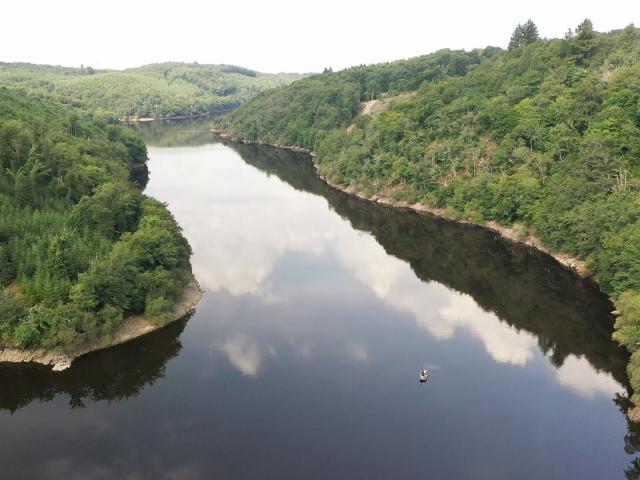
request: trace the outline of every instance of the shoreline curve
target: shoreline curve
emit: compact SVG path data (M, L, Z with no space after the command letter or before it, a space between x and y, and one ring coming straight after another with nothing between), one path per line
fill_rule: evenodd
M494 221L489 221L482 223L476 223L465 220L457 220L446 217L444 213L445 209L429 207L425 204L394 200L378 195L367 196L355 188L350 186L346 187L330 180L319 173L319 166L315 160L317 156L314 152L301 147L266 143L267 142L245 140L233 137L223 131L213 128L211 132L222 139L235 143L268 146L307 154L312 158L314 168L319 178L326 184L334 189L353 196L365 201L391 207L409 209L423 214L427 214L446 219L452 222L477 226L497 233L502 237L513 242L529 246L550 256L563 266L573 271L582 278L593 278L597 283L597 277L588 267L586 262L578 258L562 252L558 252L548 247L538 238L529 234L525 235L513 228L501 225Z
M168 320L161 324L154 321L142 314L126 317L109 338L108 342L99 338L88 340L70 352L62 352L33 348L21 349L13 347L0 348L0 363L36 363L52 367L52 371L57 372L70 368L74 360L89 353L107 349L129 342L148 334L161 329L193 312L201 299L204 292L193 276L184 289L172 311Z

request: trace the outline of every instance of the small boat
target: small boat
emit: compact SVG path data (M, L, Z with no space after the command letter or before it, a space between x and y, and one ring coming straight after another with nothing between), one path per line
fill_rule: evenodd
M429 370L425 369L424 369L420 372L419 379L420 383L423 383L427 381L429 374Z

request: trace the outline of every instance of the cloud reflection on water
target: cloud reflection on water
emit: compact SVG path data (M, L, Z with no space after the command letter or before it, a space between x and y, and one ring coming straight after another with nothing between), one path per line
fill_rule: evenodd
M153 174L168 182L151 181L148 193L168 202L194 249L194 272L205 290L214 292L225 290L234 295L256 295L268 302L283 301L282 293L274 291L269 280L276 264L287 254L295 252L311 256L332 255L361 284L366 286L384 304L411 315L419 327L438 339L451 339L459 329L478 339L495 362L524 366L534 358L538 349L536 336L508 325L491 312L484 311L470 296L453 291L435 282L422 282L405 262L387 254L372 235L354 230L349 223L328 207L324 198L295 190L277 177L268 175L244 163L235 151L218 144L195 148L150 149ZM596 371L587 360L570 356L556 372L556 381L582 395L591 396L598 394L610 395L623 389L609 374ZM248 376L258 376L267 348L245 334L235 333L215 345L239 371ZM369 362L369 351L365 345L347 343L344 348L349 357L362 364ZM300 339L306 342L297 354L309 357L313 349L309 339ZM224 231L224 235L211 235L218 231ZM167 180L181 178L178 182Z
M241 334L226 338L221 344L216 346L217 350L223 352L227 357L230 363L242 373L247 376L254 377L257 375L261 367L263 354L260 347L255 340L250 339L247 335Z

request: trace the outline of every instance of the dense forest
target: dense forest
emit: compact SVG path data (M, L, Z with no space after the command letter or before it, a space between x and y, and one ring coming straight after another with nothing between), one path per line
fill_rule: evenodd
M109 70L96 70L90 67L74 68L22 63L0 63L0 85L19 87L27 93L69 104L79 108L89 109L106 118L147 117L168 117L222 112L236 107L264 90L289 83L302 76L295 74L266 74L239 67L227 65L208 65L176 63L153 64L121 71Z
M144 312L159 323L166 320L176 298L190 278L190 248L172 216L163 204L144 195L131 179L133 167L147 161L146 147L136 133L124 126L106 123L98 116L47 100L0 87L0 267L0 346L39 347L69 351L84 341L98 337L106 340L127 313Z
M490 47L469 52L445 50L410 60L323 73L262 94L217 122L218 127L235 137L274 144L296 145L315 151L321 174L334 182L371 196L375 195L441 208L447 217L479 223L494 221L537 236L548 246L586 260L599 279L602 289L613 297L621 314L616 321L614 337L632 352L628 373L638 404L640 398L640 30L631 25L621 30L599 34L587 19L560 39L540 39L533 21L516 27L507 50Z

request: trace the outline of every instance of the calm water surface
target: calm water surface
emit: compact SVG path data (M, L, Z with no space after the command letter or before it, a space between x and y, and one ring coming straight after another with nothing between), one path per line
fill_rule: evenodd
M194 316L139 341L80 359L70 370L56 375L40 367L0 365L0 477L70 479L514 479L603 479L633 477L640 435L628 426L622 413L626 392L625 353L611 342L611 306L593 285L581 281L541 254L503 241L479 229L356 201L319 183L306 157L268 148L218 144L206 130L205 121L144 126L150 157L147 193L168 203L193 248L193 269L206 293ZM426 384L416 382L420 368L430 368L433 374Z

